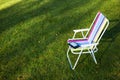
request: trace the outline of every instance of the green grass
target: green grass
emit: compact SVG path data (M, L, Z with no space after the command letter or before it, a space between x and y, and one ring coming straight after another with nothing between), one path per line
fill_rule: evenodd
M103 1L99 0L62 0L0 0L0 80L120 80L120 26L120 0L107 0ZM110 20L110 24L98 47L99 51L95 54L98 64L96 65L89 54L87 55L82 55L77 66L75 70L71 70L66 57L66 52L68 47L67 43L67 39L72 37L73 33L72 30L77 29L89 27L94 17L99 10ZM76 58L72 57L73 61Z

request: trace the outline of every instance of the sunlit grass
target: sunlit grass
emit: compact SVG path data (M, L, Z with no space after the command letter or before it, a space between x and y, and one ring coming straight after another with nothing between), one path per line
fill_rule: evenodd
M0 0L0 10L5 9L15 4L20 2L21 1L23 0Z

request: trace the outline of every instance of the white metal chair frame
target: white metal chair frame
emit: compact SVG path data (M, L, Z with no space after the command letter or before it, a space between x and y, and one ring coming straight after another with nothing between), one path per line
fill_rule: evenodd
M97 61L95 57L94 53L98 51L97 44L98 46L99 42L101 39L107 28L109 24L109 20L107 18L106 21L107 19L105 27L101 34L97 40L97 41L90 44L83 45L82 44L80 48L73 49L70 45L67 51L67 57L70 65L73 70L74 70L77 64L79 59L80 59L81 54L87 53L91 53L90 54L97 65ZM97 16L97 14L93 21L90 27L90 28L84 29L73 30L74 32L73 38L71 39L86 39L88 34ZM74 65L72 65L69 55L69 53L70 49L73 54L78 54L78 56L76 60ZM77 33L81 33L83 38L75 38L75 37ZM88 33L84 34L85 30L87 32Z

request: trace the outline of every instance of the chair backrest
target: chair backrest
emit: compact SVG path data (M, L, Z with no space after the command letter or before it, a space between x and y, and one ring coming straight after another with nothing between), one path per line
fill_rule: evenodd
M88 35L87 39L79 40L68 40L68 42L80 42L78 41L83 42L85 41L86 43L86 41L90 43L95 42L99 43L99 42L107 28L109 24L109 20L100 12L98 12L95 17L90 27L90 31L86 33L88 34Z
M99 42L101 38L106 30L109 24L109 21L108 20L102 13L98 12L92 24L90 31L89 30L88 41L90 43L95 42Z

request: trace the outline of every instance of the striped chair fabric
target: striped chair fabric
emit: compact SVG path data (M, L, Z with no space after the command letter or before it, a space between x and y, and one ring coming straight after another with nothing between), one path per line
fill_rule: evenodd
M98 39L101 33L104 28L106 22L106 18L105 17L102 13L98 12L97 15L97 16L91 28L88 36L87 39L81 39L77 40L73 39L74 40L68 40L68 44L69 43L73 42L78 44L80 46L86 44L93 43L91 42L96 42Z

